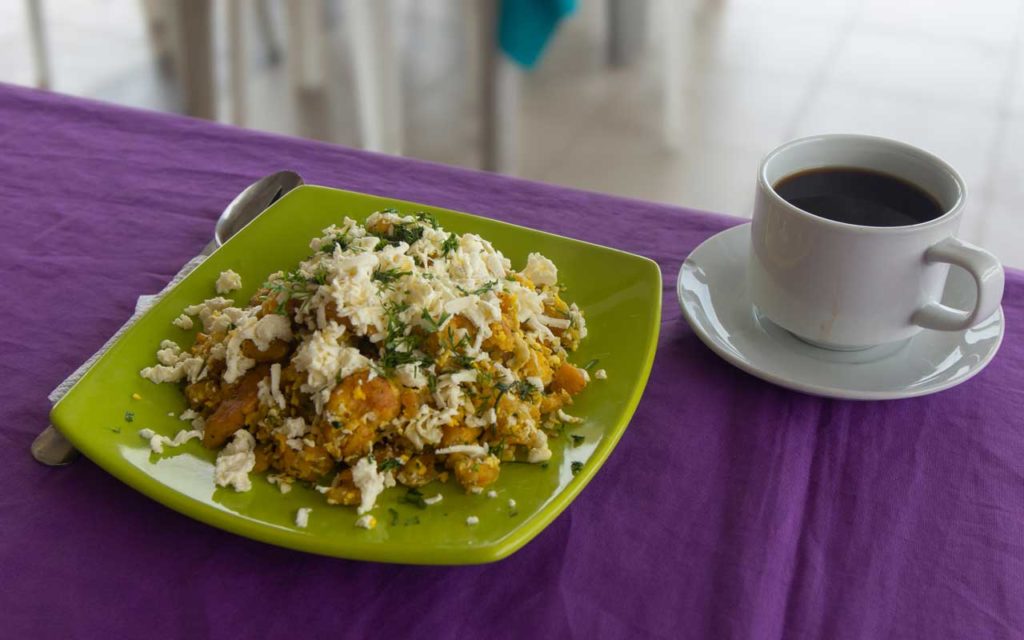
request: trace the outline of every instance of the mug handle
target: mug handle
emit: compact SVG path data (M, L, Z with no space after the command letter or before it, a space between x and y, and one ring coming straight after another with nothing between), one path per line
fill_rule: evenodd
M949 237L931 246L925 253L924 258L927 263L947 263L964 269L970 273L976 282L977 290L977 300L973 310L961 310L936 302L930 302L916 311L911 320L914 324L930 329L949 331L958 331L966 329L991 316L999 307L1004 289L1004 272L1002 266L994 255L985 250L954 237Z

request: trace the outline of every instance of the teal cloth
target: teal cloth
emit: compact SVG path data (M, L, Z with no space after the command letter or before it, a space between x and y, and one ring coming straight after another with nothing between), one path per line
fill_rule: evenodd
M499 42L501 50L520 65L528 69L534 67L543 52L561 20L575 11L578 0L502 0L498 25Z

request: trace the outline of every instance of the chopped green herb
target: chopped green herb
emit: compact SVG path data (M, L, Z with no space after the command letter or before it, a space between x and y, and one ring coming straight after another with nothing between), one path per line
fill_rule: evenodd
M394 223L389 233L374 233L380 240L375 250L379 251L388 245L397 246L401 243L405 243L411 245L422 238L425 228L420 224L414 223Z
M459 236L455 233L450 233L442 244L442 256L447 256L452 251L458 248L459 244Z
M133 422L135 415L132 411L126 411L124 415L124 420L129 423Z
M427 505L421 492L415 488L411 488L400 500L401 502L411 504L421 509L426 509Z
M510 509L509 514L510 517L514 517L518 515L518 511L515 509Z
M121 428L119 427L114 427L109 429L111 431L118 434L121 433Z
M599 363L599 359L593 359L584 365L583 369L589 372L591 369Z
M438 332L451 315L447 312L443 312L435 322L427 310L423 309L421 317L426 325L429 332L434 333Z
M528 400L536 393L540 391L540 389L526 380L518 380L512 385L512 389L519 398L523 400Z
M389 526L394 526L397 524L399 516L398 512L393 508L388 508L389 520Z
M420 524L420 520L419 516L414 516L404 521L403 526L418 525Z
M572 442L574 447L578 446L584 442L585 440L584 436L576 434L571 435Z
M387 471L401 468L402 463L399 459L395 458L388 458L378 465L378 470L381 472L385 472Z
M334 429L339 429L343 426L341 422L337 420L333 420L329 422Z
M333 253L336 247L340 247L342 251L347 250L351 242L351 238L345 233L336 235L326 243L321 246L321 251L328 254Z
M378 268L373 271L372 279L380 283L384 289L388 289L392 288L395 282L403 276L412 275L412 271L403 271L397 268L393 268L384 270Z
M325 267L321 266L318 269L311 280L313 284L322 285L326 284L329 273Z
M544 462L539 465L541 469L546 469L549 467L549 463L548 462Z
M440 225L434 215L427 212L420 212L416 214L416 219L421 222L424 222L428 224L434 229L438 229Z
M407 304L392 304L384 306L388 322L386 337L383 344L379 365L385 373L390 373L396 366L417 362L423 362L422 354L418 355L415 351L423 339L421 335L411 332L407 324L401 319L400 314L409 308Z
M571 471L573 476L577 475L583 468L583 462L577 461L571 462Z
M482 295L490 291L498 284L498 280L494 280L488 282L474 290L469 291L459 286L456 288L465 295Z

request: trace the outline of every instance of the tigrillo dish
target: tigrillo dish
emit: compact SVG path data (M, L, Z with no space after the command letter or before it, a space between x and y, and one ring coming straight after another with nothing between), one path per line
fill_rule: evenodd
M194 343L186 350L173 341L163 341L155 364L140 373L152 382L182 384L189 408L181 417L193 425L172 438L142 430L155 451L198 437L206 447L219 450L214 476L217 484L246 492L251 486L250 473L263 472L285 493L296 480L316 487L330 504L355 506L361 517L356 524L367 529L377 525L371 512L381 491L397 484L412 488L425 503L442 499L426 490L431 481L454 481L471 493L480 493L497 480L503 462L545 463L550 457L549 436L580 420L565 410L590 381L589 371L568 361L588 332L581 311L563 299L554 263L534 252L518 271L488 241L475 234L446 232L429 213L406 217L390 209L371 214L362 225L347 217L310 242L311 255L292 271L272 273L244 308L221 296L186 308L173 324L184 330L199 326ZM242 286L238 275L226 270L215 282L222 295ZM295 523L304 527L309 510L300 510Z

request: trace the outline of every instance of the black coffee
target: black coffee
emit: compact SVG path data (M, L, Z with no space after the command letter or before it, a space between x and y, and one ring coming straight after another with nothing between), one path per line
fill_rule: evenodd
M882 227L915 225L937 218L945 211L934 198L922 189L899 178L880 172L851 168L833 167L805 171L784 178L774 185L774 190L784 199L795 206L823 218L855 225Z

